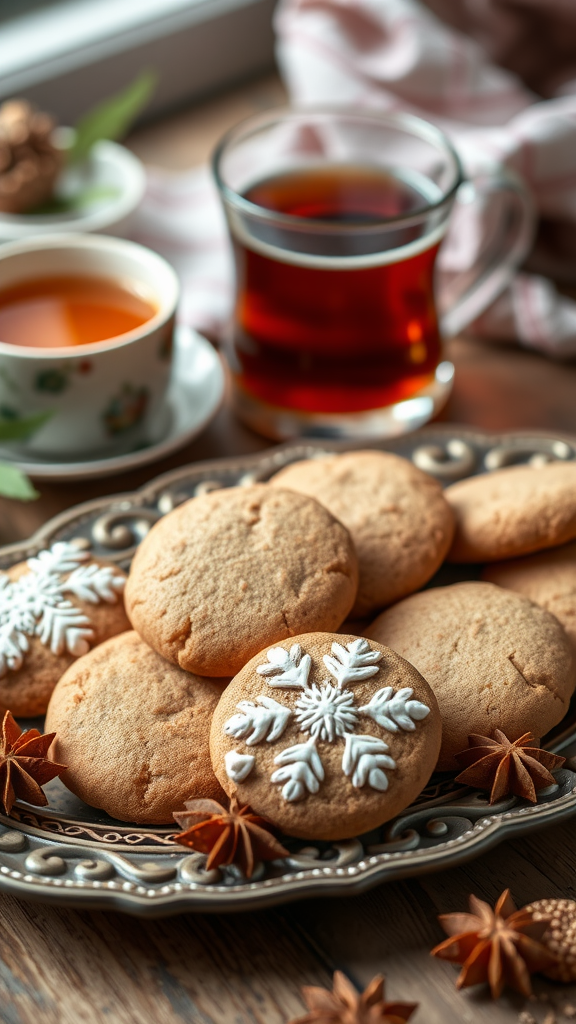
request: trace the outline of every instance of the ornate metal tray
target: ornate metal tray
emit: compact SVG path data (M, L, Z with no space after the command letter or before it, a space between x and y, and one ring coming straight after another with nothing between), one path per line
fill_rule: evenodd
M298 840L286 840L290 858L257 867L250 882L234 867L206 872L204 854L191 853L171 841L172 827L142 827L123 824L79 802L57 779L47 787L50 805L41 809L17 802L10 818L0 815L0 889L20 897L75 906L119 909L137 915L157 916L185 911L224 911L259 908L308 896L344 895L361 891L381 882L438 870L477 856L504 839L557 823L576 813L576 763L569 760L576 751L576 702L560 726L547 739L547 747L568 757L567 765L556 774L557 784L542 792L535 807L510 797L489 808L486 796L456 784L451 776L435 776L414 805L376 831L349 841L308 845ZM87 538L95 551L127 567L136 546L154 522L184 500L206 490L263 480L289 462L349 446L326 442L282 446L257 455L197 464L163 475L138 492L91 501L52 519L29 541L0 549L0 567L4 568L31 555L56 539ZM520 462L576 459L576 439L530 434L484 435L451 426L436 426L380 446L412 459L418 466L446 482ZM450 582L475 575L463 567L442 570L433 582Z

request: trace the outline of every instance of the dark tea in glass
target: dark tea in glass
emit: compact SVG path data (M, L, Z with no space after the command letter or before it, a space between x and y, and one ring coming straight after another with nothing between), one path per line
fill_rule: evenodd
M346 109L305 109L262 113L233 128L215 151L213 168L233 242L236 268L236 302L226 346L234 382L234 404L239 417L264 435L278 439L302 436L354 438L392 436L422 425L445 403L452 385L453 366L442 358L441 335L446 327L452 333L479 314L507 282L512 265L525 254L529 231L519 195L502 212L502 230L465 278L463 288L453 290L451 307L439 323L434 286L435 262L463 176L457 155L443 132L415 116ZM487 188L513 191L517 188L492 178Z
M335 258L346 256L341 238L326 237L324 254L302 254L302 258L286 262L280 229L266 237L270 244L277 243L274 254L257 250L258 238L235 238L238 285L234 342L240 387L265 402L306 412L351 413L388 406L416 394L432 382L440 357L440 339L433 293L433 271L440 240L418 239L418 228L400 225L391 237L381 239L388 247L381 253L359 253L357 235L351 234L347 265L332 267ZM416 187L381 169L351 165L296 170L257 182L243 196L263 208L302 219L349 226L375 226L384 219L406 215L426 207L429 201ZM369 235L367 247L372 247L374 236Z

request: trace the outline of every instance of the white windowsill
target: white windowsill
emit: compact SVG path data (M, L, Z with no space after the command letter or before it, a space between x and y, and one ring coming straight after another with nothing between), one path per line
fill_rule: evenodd
M61 119L72 120L94 101L126 83L143 67L157 68L161 82L152 108L155 112L272 66L273 46L271 22L274 0L65 0L4 22L1 28L0 67L0 98L23 94L53 110Z

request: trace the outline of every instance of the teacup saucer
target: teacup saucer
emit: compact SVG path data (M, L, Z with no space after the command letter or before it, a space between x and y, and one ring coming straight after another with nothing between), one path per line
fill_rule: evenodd
M224 391L224 370L218 354L210 343L198 333L187 326L180 325L176 328L173 373L166 401L151 428L149 442L133 451L119 455L82 461L52 461L34 456L28 457L0 447L0 460L16 466L36 480L52 480L67 481L108 476L131 470L158 460L181 448L200 433L216 413L221 403Z
M124 234L131 215L142 200L146 184L144 167L135 155L122 145L103 139L94 145L83 166L65 168L57 183L57 196L71 205L65 212L18 214L0 213L0 242L23 240L43 234L89 232Z

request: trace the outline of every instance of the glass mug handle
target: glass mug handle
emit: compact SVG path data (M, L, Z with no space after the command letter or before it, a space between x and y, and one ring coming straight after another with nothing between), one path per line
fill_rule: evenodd
M466 206L472 211L479 204L483 205L483 235L474 264L468 268L450 275L448 280L442 280L442 250L440 250L440 325L442 336L448 338L458 334L484 312L509 284L518 268L528 253L534 238L536 217L533 202L521 179L506 169L499 168L464 181L457 193L456 208L460 207L464 221L459 230L465 229ZM480 222L475 211L475 223L469 218L469 227L473 230Z

